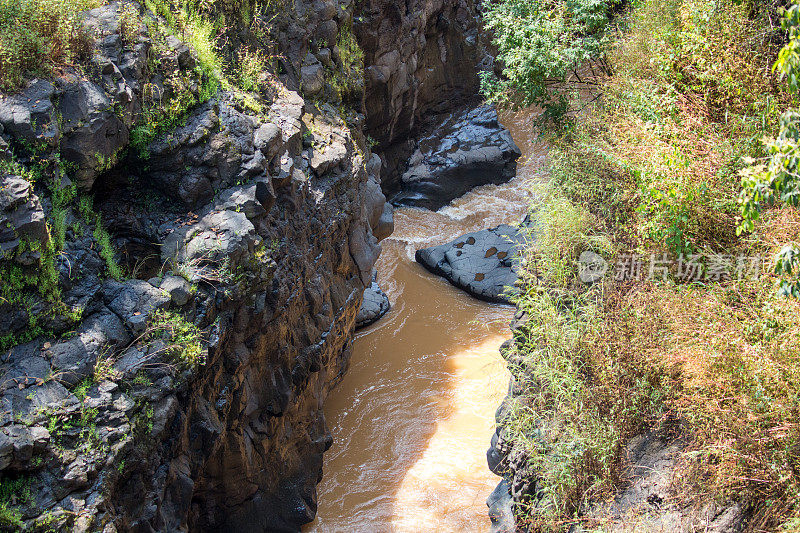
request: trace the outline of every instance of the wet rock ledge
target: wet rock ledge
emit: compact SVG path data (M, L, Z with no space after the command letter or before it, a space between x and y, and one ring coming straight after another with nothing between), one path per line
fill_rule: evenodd
M499 122L496 109L489 105L477 105L444 115L438 115L429 121L416 141L411 147L412 152L398 183L400 191L391 196L391 204L398 206L419 207L434 210L439 209L479 185L500 184L508 181L516 174L516 162L521 153L508 131Z

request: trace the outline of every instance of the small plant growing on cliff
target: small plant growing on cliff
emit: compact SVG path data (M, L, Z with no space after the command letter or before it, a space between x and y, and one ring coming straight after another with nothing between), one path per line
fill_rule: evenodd
M119 29L122 40L127 44L135 43L139 35L139 31L141 23L140 15L137 9L131 4L125 4L120 8L119 17Z
M21 512L17 509L13 507L30 499L30 480L26 477L22 477L12 478L5 475L0 476L0 528L7 530L21 530L24 525Z
M152 382L143 371L139 371L134 377L131 383L135 386L149 387L153 384Z
M0 528L11 531L20 530L24 527L24 523L22 521L22 515L19 510L12 507L7 503L0 503Z
M124 275L122 269L117 262L115 258L115 251L110 239L110 236L103 226L99 214L95 222L93 235L100 247L100 255L105 261L109 276L117 280L123 279Z
M341 66L333 71L329 79L331 85L341 99L345 100L358 94L364 88L364 54L358 43L351 26L347 25L340 30L337 44Z
M262 51L257 49L253 50L247 47L243 47L239 49L237 56L239 68L236 73L236 81L241 89L245 91L252 91L256 92L260 89L262 82L262 78L266 68L267 59Z
M113 366L114 361L109 357L99 357L95 365L93 376L95 382L99 383L108 380L115 380L118 376L118 372Z
M150 341L161 340L167 345L162 349L180 362L190 367L196 367L205 363L206 353L201 332L195 325L187 321L185 317L172 311L159 310L153 314L145 338Z
M103 225L101 215L94 210L92 197L87 196L81 196L78 205L78 209L81 216L88 225L94 225L93 235L99 246L99 254L106 264L108 275L117 280L125 278L122 269L116 261L114 248L111 242L110 235Z
M87 378L86 378L78 384L72 392L78 400L82 401L86 398L88 391L92 384L92 382Z

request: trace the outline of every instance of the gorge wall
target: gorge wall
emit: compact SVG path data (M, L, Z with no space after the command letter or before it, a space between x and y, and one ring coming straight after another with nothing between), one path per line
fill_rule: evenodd
M227 530L294 531L314 517L323 453L332 443L322 412L323 401L346 370L355 321L380 248L377 241L391 231L391 212L381 191L381 172L394 173L409 137L427 113L442 112L476 91L475 65L481 60L476 7L467 0L416 2L294 0L267 21L279 68L259 80L263 90L248 92L215 81L200 57L163 18L135 2L115 2L88 12L85 23L96 40L87 66L66 68L57 78L32 80L16 94L0 96L0 240L3 286L0 307L2 414L0 433L0 474L5 498L0 507L0 526L7 529L98 531ZM366 78L337 91L335 76L346 69L347 37L352 28L364 52ZM219 11L230 22L257 12L255 2L222 2ZM253 24L228 25L228 42L252 42ZM374 138L385 159L373 155L366 135Z
M479 85L478 70L491 66L492 60L482 39L478 3L473 0L412 0L402 3L385 0L368 0L359 4L354 30L365 53L365 97L366 131L373 139L382 155L384 188L389 192L399 188L398 179L413 150L417 134L430 125L437 115L449 112L475 99Z

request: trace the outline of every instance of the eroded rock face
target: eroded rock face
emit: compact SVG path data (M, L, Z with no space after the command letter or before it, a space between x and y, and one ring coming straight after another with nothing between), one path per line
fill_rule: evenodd
M408 169L402 174L399 184L400 192L391 197L393 205L419 207L435 210L443 206L477 186L503 183L511 179L516 173L516 162L521 153L508 131L499 122L497 113L493 106L481 105L474 108L463 109L447 115L437 117L416 140L414 150L407 164Z
M472 0L412 0L403 4L386 0L370 0L357 3L354 30L365 53L366 72L364 110L367 118L366 131L376 142L383 161L382 185L384 190L393 193L400 189L399 178L408 168L408 159L416 148L415 139L425 135L431 125L446 120L438 116L468 105L478 105L479 71L492 68L494 62L481 30L479 3Z
M194 210L195 217L186 222L166 221L155 234L163 236L162 261L186 265L188 279L201 289L188 304L213 337L206 365L189 393L177 402L164 423L173 430L164 433L164 444L140 463L142 469L119 486L118 501L128 528L146 524L187 524L199 530L295 531L316 513L316 484L321 476L322 454L332 443L321 409L325 397L346 370L352 329L380 247L372 233L372 212L384 208L366 201L368 174L340 118L310 109L300 121L304 103L290 117L284 111L274 123L285 123L290 135L269 136L254 152L273 156L243 184L225 189ZM265 128L253 117L243 115L225 136L242 147ZM213 138L227 130L222 120L201 143L181 145L172 152L177 158L200 147L213 154ZM331 135L317 140L313 149L294 142L294 133L309 126ZM229 294L201 290L207 283L229 285L221 266L243 278ZM143 503L137 487L146 486L166 468L165 486ZM131 373L149 356L134 352L125 355ZM239 176L252 159L236 158L233 175ZM294 95L272 107L285 110L300 102ZM221 110L231 103L220 99L214 104ZM159 287L166 292L170 284L163 280ZM208 106L195 111L199 116L208 112ZM324 152L324 163L313 159ZM174 303L174 291L164 296ZM336 149L323 149L326 141Z
M357 4L354 30L365 55L366 74L365 111L367 118L366 128L383 149L399 141L404 141L424 116L449 111L456 103L476 94L479 83L476 66L488 59L479 37L480 22L476 3L471 0L414 0L404 3L387 0L368 0Z
M48 158L59 152L75 164L72 176L83 191L92 190L99 217L87 214L74 197L62 208L64 235L54 263L62 303L76 314L43 313L42 334L5 352L0 365L0 472L28 477L33 500L20 504L22 520L29 524L44 515L54 516L59 529L125 531L295 531L314 517L323 453L332 443L321 408L326 397L347 369L352 334L380 247L377 241L392 232L391 212L379 187L380 159L371 155L363 139L363 116L311 102L286 86L258 115L244 108L231 93L222 92L187 112L181 127L160 134L142 148L147 159L130 158L122 168L116 158L128 146L145 82L154 84L167 100L169 91L139 58L155 45L143 25L134 43L120 41L117 3L89 12L87 24L100 28L96 72L82 79L69 70L59 82L35 80L19 95L0 99L0 157L10 158L6 145L20 147L31 138L44 145ZM64 175L52 169L55 174L35 184L18 175L1 175L0 220L11 223L0 242L9 253L0 260L2 268L25 259L18 242L48 238L44 220L54 217L54 192L70 186ZM0 305L0 338L25 332L32 314L53 304L27 285L32 300ZM321 34L335 37L339 22L351 16L349 2L295 2L295 8L314 15L303 32L314 33L319 20ZM135 268L130 279L111 280L98 226L108 228L116 245L156 267ZM183 74L184 91L198 90L194 53L174 36L167 36L161 64ZM192 362L180 359L181 348L153 329L160 319L197 328L200 340ZM335 64L334 51L317 50L321 64ZM26 266L37 269L41 256Z
M89 190L97 177L117 163L121 150L128 145L130 131L135 115L141 111L142 91L145 84L166 99L175 93L175 88L166 86L161 78L148 79L145 66L152 42L145 24L131 32L131 43L124 43L119 33L120 12L126 4L138 11L139 5L131 2L118 2L91 11L86 18L87 29L98 37L97 46L90 68L98 74L89 79L77 72L69 71L57 80L33 80L19 93L0 97L0 124L15 142L59 152L62 160L74 166L72 177L82 189ZM178 49L163 57L164 67L170 69L172 61L176 70L190 71L194 64L178 65ZM179 90L197 93L200 84L196 82ZM189 49L182 45L185 52Z
M12 175L3 175L0 179L0 258L13 257L19 262L32 264L34 258L29 254L17 254L22 240L37 242L42 247L49 239L45 221L45 216L39 199L33 192L32 184L20 176Z
M517 248L526 242L525 232L508 225L502 225L492 229L466 234L449 243L434 247L418 250L415 255L416 261L435 274L443 276L454 285L482 300L501 303L510 303L506 288L512 288L518 277L516 270Z
M61 207L64 231L54 263L60 297L71 316L42 313L41 333L9 350L1 361L0 471L30 477L33 500L20 506L26 524L48 513L65 529L123 531L294 531L314 517L323 453L332 443L321 406L347 368L353 329L388 310L388 300L372 282L381 240L392 232L392 211L381 188L397 176L368 148L367 133L383 148L400 144L406 156L418 145L404 142L428 114L446 112L477 91L476 65L485 57L478 36L477 11L471 0L413 1L405 7L390 1L304 0L290 3L281 15L276 41L283 58L282 84L258 114L224 91L188 110L178 127L144 140L137 133L143 107L152 100L168 102L178 94L206 98L194 51L172 34L156 40L144 24L122 40L119 23L123 6L142 12L137 2L117 2L88 12L86 22L98 36L92 67L84 75L68 68L58 80L34 80L18 94L0 98L0 158L33 142L50 160L48 180L36 183L17 175L1 176L10 193L0 198L0 218L11 223L0 242L10 252L1 260L35 269L43 258L25 257L16 241L48 239L42 220L54 217L54 194L76 183L82 195L92 194L101 217L92 218L72 203ZM344 113L331 93L330 72L342 65L341 34L352 26L365 52L367 96L363 108ZM193 364L180 360L168 337L153 335L154 321L179 318L198 329L200 340ZM52 304L39 294L33 301L0 306L0 335L24 333L33 315ZM99 227L109 229L115 244L131 256L132 278L112 281ZM419 146L426 165L436 175L436 150ZM486 151L479 157L457 155L455 166L493 159ZM69 180L57 167L56 152L70 165ZM225 1L224 8L233 11L252 2ZM120 157L130 148L135 152L121 165ZM357 79L351 92L360 95Z
M376 322L386 314L390 310L391 306L388 296L382 291L377 281L373 281L370 286L365 289L362 304L356 318L356 328L361 328L366 327Z

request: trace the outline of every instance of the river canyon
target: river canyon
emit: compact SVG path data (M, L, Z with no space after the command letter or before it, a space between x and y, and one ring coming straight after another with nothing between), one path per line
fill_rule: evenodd
M0 0L0 532L141 533L502 533L538 531L800 531L798 428L798 303L774 294L774 281L790 297L800 285L793 264L800 228L791 199L792 109L796 88L791 52L800 46L800 8L789 1L643 0ZM758 272L769 256L777 258L772 273Z
M395 210L395 232L382 243L383 251L377 263L379 281L392 302L392 310L376 324L356 334L349 373L330 395L324 411L335 439L323 465L323 479L318 488L320 505L316 521L303 530L309 533L399 531L481 532L489 529L486 500L499 479L487 469L485 454L488 437L494 430L494 413L507 391L508 375L498 349L510 334L507 327L514 310L509 306L480 302L414 263L415 250L447 242L462 234L521 221L529 210L531 185L540 179L547 146L537 140L533 125L533 111L507 112L501 119L522 151L515 178L505 184L478 187L437 211L405 207Z
M230 56L264 44L248 16L268 27L270 51L283 60L250 91L241 90L196 43L211 36L175 27L169 4L106 1L80 15L94 53L84 71L68 65L58 79L30 78L16 92L0 95L2 295L0 305L0 345L2 349L1 478L29 495L10 498L9 524L36 529L41 522L72 531L297 531L305 524L306 531L483 531L489 527L485 500L498 480L486 466L485 452L509 378L497 350L506 337L512 307L478 301L413 262L417 249L446 242L464 233L522 220L528 210L528 184L538 176L545 150L534 138L531 112L508 113L502 121L524 153L523 158L491 108L479 103L477 71L492 67L476 4L470 0L411 1L403 11L394 2L300 1L277 13L259 12L259 4L245 0L214 7L235 28L211 49ZM394 309L369 328L353 333L365 291L375 272ZM384 194L396 199L394 222Z

